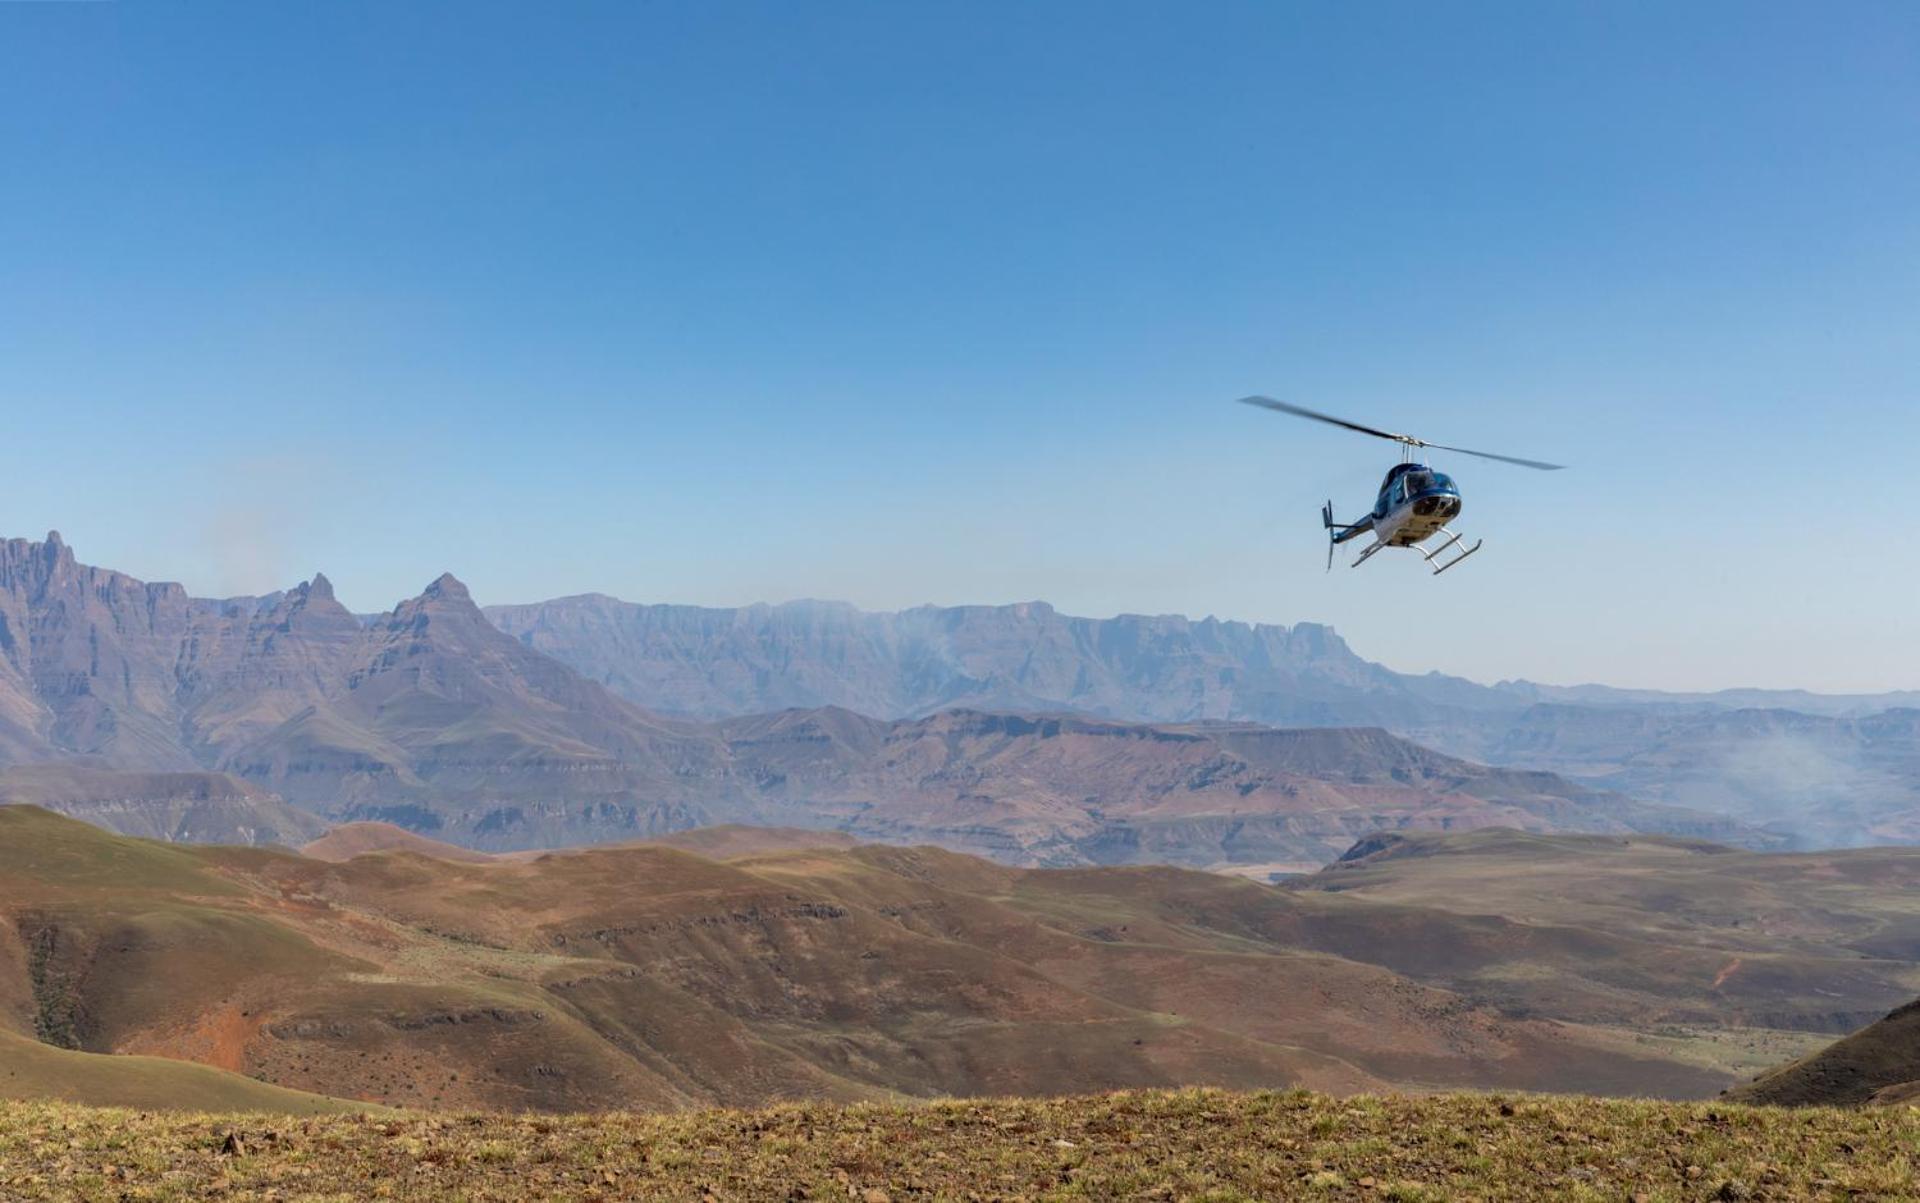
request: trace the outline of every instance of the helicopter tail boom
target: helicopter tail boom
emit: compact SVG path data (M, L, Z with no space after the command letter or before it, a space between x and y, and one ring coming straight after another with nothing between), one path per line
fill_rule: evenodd
M1330 500L1323 508L1323 524L1330 533L1330 541L1336 544L1345 542L1373 529L1373 518L1369 516L1356 523L1344 523L1336 521L1332 515L1332 504Z
M1330 499L1323 508L1323 523L1329 534L1329 541L1327 570L1330 571L1335 550L1337 546L1373 529L1373 520L1371 516L1352 524L1337 522L1333 517L1332 503Z

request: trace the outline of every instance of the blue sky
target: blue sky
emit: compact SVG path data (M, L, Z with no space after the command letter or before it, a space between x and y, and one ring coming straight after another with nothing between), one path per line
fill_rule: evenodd
M1911 517L1920 417L1920 9L1906 4L345 5L4 6L0 24L0 406L8 428L0 533L62 531L84 559L211 594L266 590L325 570L350 605L381 609L451 568L486 602L598 590L637 600L726 604L819 595L875 606L1044 599L1074 613L1165 612L1334 625L1363 653L1403 669L1652 687L1920 688L1920 548ZM1482 555L1437 581L1406 553L1324 575L1317 506L1365 507L1393 448L1230 403L1260 391L1444 441L1574 464L1558 475L1450 458Z

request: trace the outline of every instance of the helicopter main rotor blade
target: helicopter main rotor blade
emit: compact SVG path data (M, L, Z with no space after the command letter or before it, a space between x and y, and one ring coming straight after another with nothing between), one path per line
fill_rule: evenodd
M1567 466L1456 447L1433 444L1421 444L1435 449L1474 456L1540 470L1562 470Z
M1411 447L1426 447L1474 456L1540 470L1562 470L1566 466L1556 464L1444 445L1432 444L1412 436L1380 430L1265 396L1254 395L1238 399L1242 403L1322 422L1360 433L1395 441Z
M1316 411L1264 396L1254 395L1238 399L1242 403L1323 422L1357 432L1415 446L1424 445L1421 441L1410 436L1385 431L1352 422Z

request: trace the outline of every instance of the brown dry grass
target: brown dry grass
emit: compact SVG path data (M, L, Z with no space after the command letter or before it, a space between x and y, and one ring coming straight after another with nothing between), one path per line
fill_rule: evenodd
M0 1104L0 1198L28 1200L489 1200L1030 1199L1690 1200L1916 1199L1911 1156L1920 1138L1920 1113L1910 1109L1794 1110L1560 1097L1467 1095L1336 1099L1301 1092L1236 1094L1196 1090L904 1106L790 1106L755 1112L716 1110L668 1115L284 1117L141 1113L44 1104Z

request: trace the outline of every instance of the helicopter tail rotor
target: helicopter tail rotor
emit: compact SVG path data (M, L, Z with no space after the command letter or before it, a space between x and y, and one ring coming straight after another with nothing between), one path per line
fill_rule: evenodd
M1337 544L1334 528L1336 524L1333 518L1332 503L1330 498L1323 508L1323 522L1328 534L1328 549L1326 571L1330 572Z

